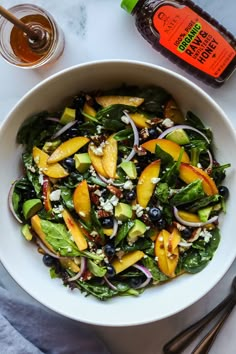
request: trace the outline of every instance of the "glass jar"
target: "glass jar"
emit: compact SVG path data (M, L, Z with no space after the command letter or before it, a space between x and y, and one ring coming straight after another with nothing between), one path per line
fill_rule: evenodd
M11 13L33 29L38 28L46 29L48 37L47 44L43 51L37 51L30 45L30 41L26 34L4 18L0 16L0 53L7 62L15 66L30 69L39 67L46 64L50 64L58 59L61 55L64 49L64 34L51 15L45 10L35 5L29 4L21 4L10 8L9 10Z

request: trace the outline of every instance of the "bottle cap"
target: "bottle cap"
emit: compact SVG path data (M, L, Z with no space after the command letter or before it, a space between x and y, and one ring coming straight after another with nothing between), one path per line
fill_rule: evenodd
M131 13L135 6L138 2L140 0L122 0L121 5L122 8L128 12Z

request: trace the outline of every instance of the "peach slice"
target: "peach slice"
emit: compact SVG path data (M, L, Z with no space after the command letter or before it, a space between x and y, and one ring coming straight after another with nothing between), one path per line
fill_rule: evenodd
M157 145L164 151L171 155L175 161L177 161L179 157L181 150L181 146L176 143L166 139L160 139L156 138L158 139L153 139L146 142L142 144L142 147L152 153L155 153L156 144ZM189 163L190 161L188 154L184 151L182 157L181 162Z
M110 135L107 140L103 149L102 164L103 168L110 179L111 178L116 178L117 161L118 155L118 147L117 140L113 138L115 134Z
M137 251L133 251L126 254L120 259L116 258L112 263L112 265L114 268L117 274L128 268L137 262L144 257L144 252L143 252L139 250L135 250Z
M49 177L57 179L59 178L63 178L68 176L68 172L58 163L50 164L50 166L47 162L49 157L50 156L38 148L37 147L33 147L33 159L37 166L43 174Z
M89 103L85 102L85 105L84 103L82 114L84 113L93 117L95 117L97 112L96 111L94 108L87 104ZM84 117L85 121L89 121L89 117L88 119L85 115Z
M73 196L73 201L75 210L82 220L89 222L90 220L91 204L89 192L88 185L86 180L84 180L78 184L74 191Z
M33 215L35 216L31 217L31 224L32 228L41 240L46 247L52 252L56 254L55 250L53 248L48 242L46 239L46 236L41 226L41 220L39 216L37 215Z
M94 153L92 149L90 144L89 143L88 152L92 165L97 173L101 175L106 178L109 178L108 174L105 171L103 167L102 160L102 156L99 156Z
M68 229L71 234L73 239L80 251L87 249L88 245L85 237L77 223L66 209L64 209L62 213L62 216Z
M50 156L48 159L48 164L52 164L62 160L74 154L75 153L82 147L87 143L89 142L89 139L86 137L75 137L66 141L59 145L56 149Z
M134 113L129 113L130 118L134 121L135 125L139 128L146 128L150 127L150 124L147 123L148 118L143 114L141 113L136 112Z
M48 177L46 176L44 176L43 181L43 201L44 207L46 211L50 211L52 208L51 200L50 199L51 187L51 183Z
M139 178L137 186L137 200L138 204L144 208L146 208L151 198L154 191L156 185L155 180L155 178L158 178L160 170L161 160L155 160L146 167L142 172Z
M184 211L182 210L178 210L178 215L184 220L190 222L195 222L193 223L201 222L201 221L198 215L193 213Z
M69 258L64 257L60 259L60 262L63 268L68 269L76 273L79 273L80 269L78 265L71 259Z
M197 179L201 179L204 192L208 195L211 195L218 194L218 190L212 178L205 172L201 169L191 165L185 163L181 163L179 171L179 178L187 184L189 184Z
M103 107L107 107L111 105L117 104L121 104L131 106L137 107L141 105L144 101L144 99L139 97L123 96L117 96L114 95L110 96L100 96L95 98L97 103L101 105Z
M176 101L171 98L166 104L164 110L164 117L167 118L171 119L175 124L183 124L184 120L184 116L177 104Z
M166 230L164 229L161 231L156 239L155 244L155 254L158 258L158 265L161 271L166 275L171 278L175 277L175 270L177 266L179 257L178 244L180 241L180 236L179 231L175 227L171 234Z

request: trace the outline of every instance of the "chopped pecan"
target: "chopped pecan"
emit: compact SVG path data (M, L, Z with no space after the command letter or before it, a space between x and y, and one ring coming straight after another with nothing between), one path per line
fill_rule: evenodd
M93 192L91 194L90 192L90 197L92 204L95 204L96 206L100 204L99 200L99 196Z
M134 145L134 149L138 156L143 156L147 154L147 150L145 149L141 146Z
M148 215L149 214L144 214L141 216L141 220L145 223L145 225L149 226L153 226L153 225Z
M147 123L151 125L152 126L157 125L161 123L162 123L163 119L161 118L155 117L157 118L153 118L147 121Z
M118 188L112 185L108 185L107 188L108 190L118 198L119 198L119 199L123 197L123 195L122 191Z
M101 209L97 211L97 216L99 219L102 218L108 217L112 215L108 212L102 209Z
M147 128L143 128L143 130L142 128L139 134L139 137L143 140L147 139L149 137L149 133Z
M92 135L94 136L90 136L90 140L98 147L99 146L104 142L105 142L107 138L106 135Z

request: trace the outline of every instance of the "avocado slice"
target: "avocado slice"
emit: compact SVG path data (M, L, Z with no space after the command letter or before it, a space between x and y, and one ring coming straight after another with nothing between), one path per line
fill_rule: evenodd
M70 122L74 121L76 117L76 110L68 107L66 107L63 112L60 118L60 123L64 125L68 124Z
M130 205L120 202L115 207L115 216L118 220L125 221L132 218L133 210L132 212L132 207Z
M83 173L87 171L91 164L91 160L89 154L87 153L79 153L81 154L76 154L74 155L75 165L76 169L81 173Z
M166 139L170 140L178 144L179 145L184 145L189 143L190 141L188 136L186 132L182 129L177 129L173 131L166 135Z
M206 222L209 218L211 212L213 208L214 207L211 206L201 209L198 210L198 215L201 222Z
M134 221L134 225L130 230L128 234L128 238L129 242L135 242L139 236L143 236L146 231L147 227L146 226L143 222L138 219L135 219Z
M134 163L135 162L129 161L125 161L121 163L120 166L124 171L130 179L136 179L137 177L137 172L136 167Z
M38 212L43 207L42 203L40 199L29 199L24 202L22 207L23 211L23 216L24 214L25 219L29 219L30 218Z
M27 241L31 241L33 237L33 235L30 229L30 226L28 224L24 224L21 229L21 232L24 237Z

